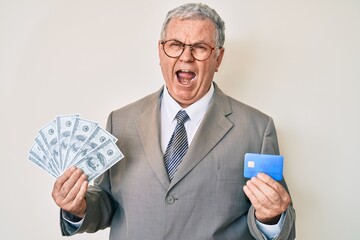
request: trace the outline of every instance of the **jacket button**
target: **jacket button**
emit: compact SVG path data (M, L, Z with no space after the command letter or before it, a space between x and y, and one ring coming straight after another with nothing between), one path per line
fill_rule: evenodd
M166 203L171 204L173 204L175 202L175 198L172 196L170 195L166 197Z

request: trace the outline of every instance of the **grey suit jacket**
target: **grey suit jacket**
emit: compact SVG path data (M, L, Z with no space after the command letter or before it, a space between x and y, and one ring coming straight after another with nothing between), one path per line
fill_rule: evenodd
M78 232L93 232L111 226L110 239L143 240L206 240L211 239L228 240L265 239L255 225L254 210L242 189L246 181L243 175L244 154L248 152L257 153L278 154L279 152L275 128L271 118L260 112L227 96L215 85L215 92L210 106L173 180L169 181L164 164L160 143L160 100L163 89L110 114L107 128L118 139L118 146L126 157L99 178L89 190L86 197L87 205L87 212L81 227L76 230L62 220L62 234L69 235ZM287 210L283 229L277 239L295 239L295 211L291 205ZM286 187L285 181L280 182Z

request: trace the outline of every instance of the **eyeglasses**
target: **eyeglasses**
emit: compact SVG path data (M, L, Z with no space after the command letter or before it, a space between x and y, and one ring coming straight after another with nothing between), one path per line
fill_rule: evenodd
M163 50L166 55L171 58L178 58L184 51L186 46L190 47L190 50L192 57L199 61L204 61L208 59L211 56L212 52L216 47L212 47L205 43L186 44L176 40L166 40L168 41L163 41L159 42L163 45Z

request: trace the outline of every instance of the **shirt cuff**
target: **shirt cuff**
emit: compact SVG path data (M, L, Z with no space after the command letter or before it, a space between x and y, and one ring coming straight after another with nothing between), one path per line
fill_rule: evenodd
M65 211L61 210L62 218L71 225L75 228L79 229L82 224L84 220L83 218L79 218Z
M284 221L285 217L285 213L283 213L278 223L274 225L270 225L264 224L256 220L256 224L259 230L265 235L267 239L272 239L276 237L281 231Z

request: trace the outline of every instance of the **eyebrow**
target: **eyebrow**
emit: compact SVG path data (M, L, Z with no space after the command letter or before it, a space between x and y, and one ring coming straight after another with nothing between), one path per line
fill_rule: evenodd
M205 40L201 40L197 42L193 43L187 44L177 39L173 38L174 39L162 40L165 41L171 41L171 40L175 41L188 45L202 44L206 44L210 46L211 46L213 45L209 43L204 41Z

